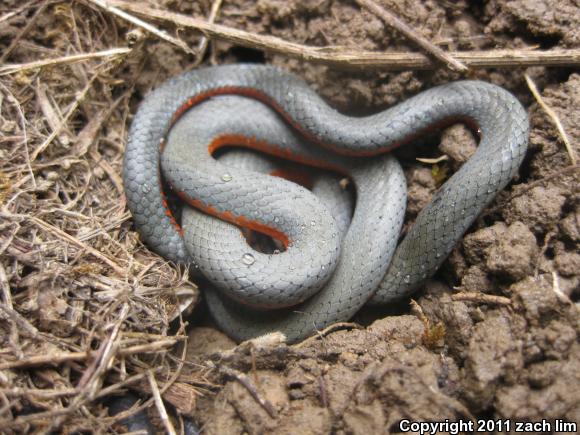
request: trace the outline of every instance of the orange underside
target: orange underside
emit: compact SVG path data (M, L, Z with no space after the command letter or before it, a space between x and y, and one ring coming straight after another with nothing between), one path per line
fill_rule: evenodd
M209 153L212 155L219 149L227 146L234 145L242 146L287 160L313 167L338 172L342 172L339 168L321 161L311 160L303 156L294 153L287 149L283 149L274 145L274 144L266 141L262 141L255 138L243 135L231 134L223 134L213 139L208 148Z
M265 234L280 241L286 249L289 245L289 240L286 234L276 229L264 225L259 222L248 219L244 216L240 216L228 211L224 212L219 211L213 207L204 204L199 200L191 198L184 193L178 191L177 194L183 201L196 208L210 215L218 217L224 220L239 226L245 228Z

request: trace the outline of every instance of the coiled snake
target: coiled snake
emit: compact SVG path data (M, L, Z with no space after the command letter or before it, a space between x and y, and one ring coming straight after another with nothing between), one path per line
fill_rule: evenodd
M167 81L144 99L131 125L124 163L124 183L129 207L140 235L153 250L172 261L192 264L215 288L207 291L208 306L220 327L238 341L280 329L292 343L334 322L348 320L365 302L385 303L408 295L437 270L461 237L482 210L516 173L526 152L529 128L527 114L515 97L498 86L476 81L460 81L430 89L392 108L368 117L356 118L342 115L326 104L304 81L275 67L260 65L230 65L194 70ZM475 126L481 139L477 151L437 192L400 244L396 246L404 215L407 188L401 167L387 152L435 128L459 121ZM348 175L356 188L356 207L346 233L342 236L340 218L331 214L333 194L322 194L325 204L305 188L281 178L244 169L244 162L229 165L211 156L227 144L241 146ZM262 232L282 242L286 251L276 254L264 254L251 249L234 224ZM187 204L180 227L169 210L162 186L160 173ZM271 172L268 161L250 163L263 172Z

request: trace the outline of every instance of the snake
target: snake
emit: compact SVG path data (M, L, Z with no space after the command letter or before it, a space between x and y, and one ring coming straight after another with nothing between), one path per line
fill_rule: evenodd
M128 205L140 236L149 247L169 261L186 264L205 283L207 304L219 328L238 341L280 330L289 342L299 341L336 322L349 320L365 304L386 304L410 295L435 273L476 218L517 173L526 153L529 131L527 112L509 91L487 82L468 80L452 82L428 89L394 106L370 116L354 117L342 114L330 106L301 78L277 67L259 64L237 64L201 68L178 75L161 84L142 101L130 127L124 159L123 179ZM439 189L398 244L405 213L406 187L404 172L390 151L458 121L467 124L480 137L476 152ZM214 158L231 144L332 171L353 180L357 203L345 233L327 204L306 188L276 175L272 170L252 171ZM245 227L271 236L282 245L282 252L262 253L251 249L238 228ZM180 223L168 203L169 191L185 201Z

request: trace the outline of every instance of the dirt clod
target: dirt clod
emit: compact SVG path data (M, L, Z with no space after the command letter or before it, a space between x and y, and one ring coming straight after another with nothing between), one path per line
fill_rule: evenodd
M561 194L561 190L556 187L545 187L539 186L534 188L526 194L516 197L506 209L504 215L506 222L510 223L516 220L520 220L530 228L535 234L544 234L553 229L558 224L566 198Z
M441 136L441 142L439 146L440 151L449 156L453 162L453 169L456 170L472 156L476 149L477 143L472 133L466 126L458 124L444 130Z
M489 272L497 276L506 277L511 280L516 281L525 277L531 274L534 268L538 253L538 249L536 239L531 231L522 222L515 222L506 229L505 236L500 239L497 243L490 247L487 253L486 267Z
M501 379L508 376L510 372L519 370L523 367L522 342L515 337L512 331L509 318L502 313L496 313L476 325L469 344L469 350L465 361L464 378L465 396L476 409L486 409L492 402Z

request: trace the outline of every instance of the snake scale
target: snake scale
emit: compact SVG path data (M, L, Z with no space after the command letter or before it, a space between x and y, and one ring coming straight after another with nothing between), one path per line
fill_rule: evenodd
M498 86L478 81L458 81L430 89L380 113L360 118L345 116L328 105L301 79L273 66L242 64L198 69L170 79L147 96L133 119L126 149L123 175L128 204L141 237L152 249L170 261L189 264L210 283L206 293L210 310L219 326L234 339L243 340L279 329L290 342L298 341L335 322L348 320L364 303L386 303L409 295L437 270L458 241L488 203L501 191L516 173L526 153L529 125L525 110L513 95ZM480 140L476 153L438 190L397 247L405 210L406 183L399 163L387 152L435 129L461 121L477 130ZM238 145L349 176L355 186L356 204L350 225L344 230L332 208L332 195L319 195L280 177L271 177L267 162L260 163L258 172L212 157L227 145ZM282 253L266 254L251 250L236 224L270 235L285 247ZM165 200L162 176L188 205L184 208L181 225L177 223Z

